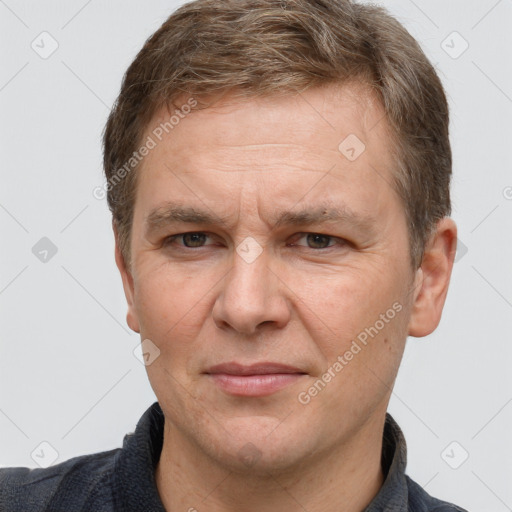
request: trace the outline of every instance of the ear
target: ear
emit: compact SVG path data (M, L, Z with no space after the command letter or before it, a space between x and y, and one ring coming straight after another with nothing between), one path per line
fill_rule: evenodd
M426 247L421 265L416 272L413 292L414 296L408 328L408 334L417 337L423 337L433 332L439 324L447 293L455 256L457 243L457 228L455 222L450 217L445 217L437 223L436 231L432 234Z
M129 269L128 269L120 248L119 239L117 227L113 219L112 224L115 240L115 261L121 275L124 291L128 306L127 321L128 326L135 332L140 333L140 327L137 313L135 309L134 300L134 289L133 278Z

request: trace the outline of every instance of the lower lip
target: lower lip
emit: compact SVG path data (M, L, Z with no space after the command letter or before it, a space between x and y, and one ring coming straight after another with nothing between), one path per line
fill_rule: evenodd
M269 395L295 382L305 374L277 374L247 375L209 374L217 386L227 393L238 396L248 396L257 397Z

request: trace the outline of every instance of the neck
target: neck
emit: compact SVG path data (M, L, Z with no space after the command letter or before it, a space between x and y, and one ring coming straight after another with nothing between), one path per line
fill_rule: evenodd
M162 452L155 474L156 483L163 504L167 512L185 511L194 512L233 512L241 510L249 512L268 512L278 510L286 510L290 512L340 512L362 512L377 494L384 481L384 475L381 467L382 433L385 417L378 420L372 419L360 429L344 444L330 449L328 453L317 453L285 472L260 474L240 473L233 471L211 458L185 438L166 419Z

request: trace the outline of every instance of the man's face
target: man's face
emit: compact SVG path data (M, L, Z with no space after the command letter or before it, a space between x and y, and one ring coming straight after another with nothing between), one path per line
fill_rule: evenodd
M128 323L149 345L150 358L161 352L147 367L149 379L167 419L166 426L181 443L230 468L242 468L250 462L253 470L286 468L337 449L383 419L408 332L415 275L409 265L408 235L403 205L391 186L393 165L383 108L360 85L317 88L294 97L222 102L210 108L187 115L147 155L140 170L134 215L131 247L133 263L131 277L123 276L129 304ZM208 371L215 365L232 362L245 366L268 361L293 366L300 373L268 379L214 376ZM172 205L205 213L219 220L214 223L175 221L147 223L150 213ZM290 216L275 224L282 212L308 212L329 218L334 208L355 215L337 219L289 222ZM171 115L162 109L153 119L144 138Z

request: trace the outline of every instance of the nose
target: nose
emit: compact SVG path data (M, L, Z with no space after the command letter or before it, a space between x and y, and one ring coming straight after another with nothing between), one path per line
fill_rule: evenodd
M234 250L232 267L223 280L221 290L215 302L212 313L214 322L218 328L226 330L230 328L243 335L251 335L268 326L276 328L282 328L290 321L290 303L287 296L287 286L278 271L274 270L275 264L271 269L267 251L264 250L253 262L246 261Z

